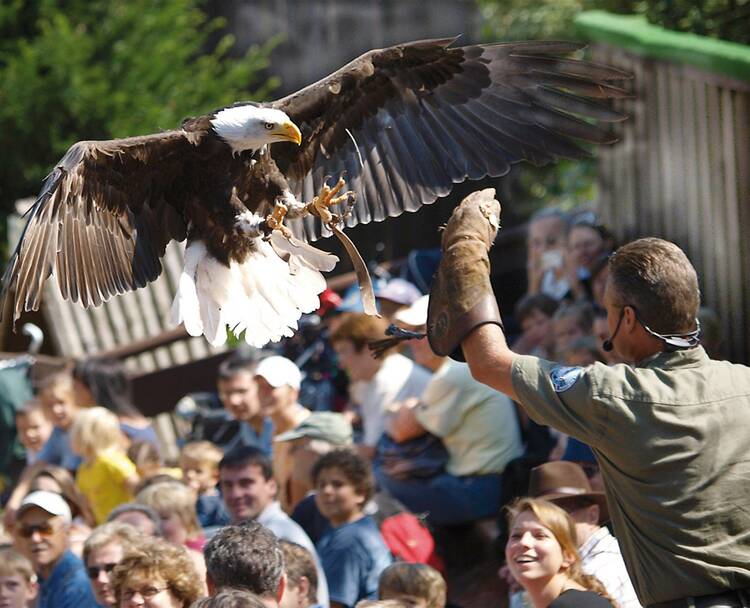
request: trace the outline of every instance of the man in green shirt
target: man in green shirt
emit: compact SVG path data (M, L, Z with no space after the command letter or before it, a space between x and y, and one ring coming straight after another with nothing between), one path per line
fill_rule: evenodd
M699 328L696 318L701 297L695 270L683 252L674 244L657 238L640 239L620 248L610 259L605 301L611 338L608 345L632 365L569 367L512 352L507 345L489 280L488 252L499 224L500 207L491 189L471 194L455 211L443 235L444 256L431 295L427 334L434 352L465 358L475 378L517 400L535 422L550 425L591 445L600 463L612 518L631 580L642 605L662 607L750 606L750 368L709 359L698 340Z

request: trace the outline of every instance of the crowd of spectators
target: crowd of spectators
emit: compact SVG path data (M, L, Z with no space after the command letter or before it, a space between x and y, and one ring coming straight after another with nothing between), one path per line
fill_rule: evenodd
M221 365L216 380L216 397L224 417L219 433L197 432L180 446L179 459L164 463L155 429L133 404L121 365L93 360L41 380L33 398L18 404L14 423L26 453L26 467L5 495L0 572L0 604L3 608L174 607L280 606L284 608L378 606L444 607L450 605L452 573L438 561L409 557L383 529L384 505L397 505L395 512L418 515L403 525L403 544L414 546L440 536L438 530L478 527L503 548L506 564L498 574L508 584L510 605L640 607L608 521L608 510L595 457L585 444L530 421L510 398L474 380L466 364L435 355L426 339L415 337L426 329L428 296L407 280L396 278L378 288L382 318L368 317L350 302L327 294L318 320L324 353L335 354L335 373L346 379L342 393L321 409L320 399L302 401L309 378L282 348L267 352L234 351ZM601 300L614 238L590 211L572 215L547 209L532 217L528 229L527 292L515 306L515 351L578 366L621 363L605 343L609 335ZM393 323L416 336L394 344L375 357L369 347ZM437 554L451 549L437 544Z

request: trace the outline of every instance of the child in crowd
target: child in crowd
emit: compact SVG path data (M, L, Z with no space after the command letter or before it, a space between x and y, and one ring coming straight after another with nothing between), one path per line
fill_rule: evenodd
M593 319L594 315L592 306L587 302L576 302L571 304L565 304L558 308L553 317L553 330L555 338L555 354L556 360L561 360L564 352L579 338L592 335L593 331Z
M44 413L42 405L40 401L35 399L26 402L15 412L15 422L19 438L26 451L26 464L30 465L37 461L40 452L49 438L53 430L53 426Z
M573 341L566 350L562 354L562 362L569 366L584 367L591 365L597 362L605 363L605 362L599 351L595 336L584 336Z
M49 438L39 453L37 459L42 462L60 466L72 472L76 471L81 462L80 457L71 449L69 432L80 410L76 397L73 380L70 374L66 372L60 372L48 377L40 384L38 394L45 415L54 426Z
M80 490L88 500L97 524L105 522L110 511L117 506L132 500L132 493L139 480L136 467L127 456L124 447L126 439L120 429L119 421L113 413L103 407L94 407L80 412L71 430L71 448L84 459L76 475L76 482Z
M158 446L151 441L142 439L133 441L127 451L128 458L135 464L139 476L143 481L158 476L168 476L177 479L182 479L182 471L178 468L165 466L160 452Z
M318 580L316 563L312 554L305 548L293 542L281 539L280 546L284 556L285 572L287 580L283 595L279 604L279 608L321 608L317 601Z
M34 601L38 592L37 577L28 559L13 549L0 549L0 605L4 608L31 608L35 605Z
M203 528L226 525L230 522L230 518L217 487L219 476L219 463L223 456L223 451L210 441L197 441L186 444L182 450L179 463L185 483L197 493L195 508L200 523Z
M552 319L558 307L558 302L550 296L545 294L534 294L526 296L519 301L515 308L514 316L522 329L522 333L513 345L514 351L519 354L529 354L552 360L554 355L555 335L553 330Z
M205 538L195 512L195 492L180 480L164 480L147 486L136 495L136 502L147 506L153 509L159 514L161 521L162 537L176 545L183 545L196 551L202 551L205 543Z
M397 562L385 569L381 575L379 583L379 596L381 600L398 600L413 608L445 608L447 594L446 583L439 571L428 565L415 563Z
M202 552L205 545L206 539L196 515L195 506L196 496L194 491L180 480L164 480L149 485L137 493L135 501L152 509L158 514L161 520L161 533L164 539L177 546L184 546L197 571L205 577L206 567Z
M379 575L392 562L391 555L382 538L376 522L364 513L364 506L373 494L374 484L369 462L363 457L348 449L338 449L323 455L313 467L312 475L316 490L316 503L320 512L329 522L330 528L321 538L316 546L328 582L331 608L351 608L361 599L373 599L377 596Z

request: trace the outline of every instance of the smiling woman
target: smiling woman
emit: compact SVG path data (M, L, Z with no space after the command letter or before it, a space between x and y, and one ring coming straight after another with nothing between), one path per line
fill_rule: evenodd
M111 579L119 607L124 608L147 605L153 608L185 608L205 594L203 583L185 549L159 539L147 539L136 548L129 550L113 571Z
M510 536L505 551L507 564L514 577L526 590L535 608L610 608L615 605L607 595L602 585L595 577L582 573L580 556L577 551L575 524L567 513L552 503L542 500L522 498L509 509Z

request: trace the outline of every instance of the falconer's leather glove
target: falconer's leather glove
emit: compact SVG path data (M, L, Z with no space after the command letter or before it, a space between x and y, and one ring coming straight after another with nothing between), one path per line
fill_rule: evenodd
M476 327L488 323L502 324L498 307L490 282L490 266L488 253L498 231L501 206L495 198L495 190L491 188L475 192L466 197L453 212L442 234L442 247L443 255L430 291L427 324L427 335L432 350L438 355L447 356L459 361L465 361L460 342Z

